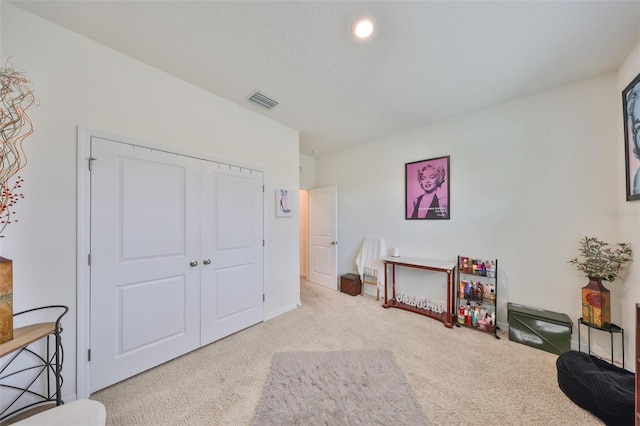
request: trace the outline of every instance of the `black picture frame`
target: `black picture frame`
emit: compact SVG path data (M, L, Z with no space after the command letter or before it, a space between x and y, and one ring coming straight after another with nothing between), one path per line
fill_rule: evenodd
M626 196L626 201L633 201L640 200L640 73L622 92L624 127L625 158Z
M444 156L418 161L405 164L405 220L450 220L450 156Z

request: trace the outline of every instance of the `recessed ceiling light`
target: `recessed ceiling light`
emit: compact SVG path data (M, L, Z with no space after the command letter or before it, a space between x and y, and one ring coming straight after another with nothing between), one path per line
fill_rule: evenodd
M352 26L352 31L355 37L360 39L364 39L369 37L373 32L374 27L373 22L370 18L360 18L355 21Z

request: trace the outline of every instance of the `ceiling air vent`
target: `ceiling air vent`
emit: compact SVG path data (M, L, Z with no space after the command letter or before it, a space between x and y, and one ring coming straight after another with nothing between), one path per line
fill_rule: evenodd
M269 109L269 110L278 105L278 102L268 97L256 90L247 98L250 101L259 105L264 108Z

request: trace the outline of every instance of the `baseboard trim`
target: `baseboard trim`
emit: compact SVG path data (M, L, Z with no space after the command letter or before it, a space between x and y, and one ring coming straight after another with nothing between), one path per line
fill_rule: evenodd
M290 305L284 307L276 311L265 314L264 321L267 321L299 307L301 306L301 302L299 300L297 303Z

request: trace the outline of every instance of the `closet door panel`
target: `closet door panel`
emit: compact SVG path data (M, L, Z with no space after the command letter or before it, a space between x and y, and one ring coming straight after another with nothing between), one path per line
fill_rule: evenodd
M202 220L201 251L203 260L201 286L201 344L204 345L255 324L263 320L263 189L263 177L261 172L217 163L204 163L202 175Z
M91 332L90 392L95 391L132 376L197 348L200 342L200 270L190 266L190 260L198 258L199 248L200 191L200 163L195 159L108 140L92 137L91 152L93 159L91 181Z

